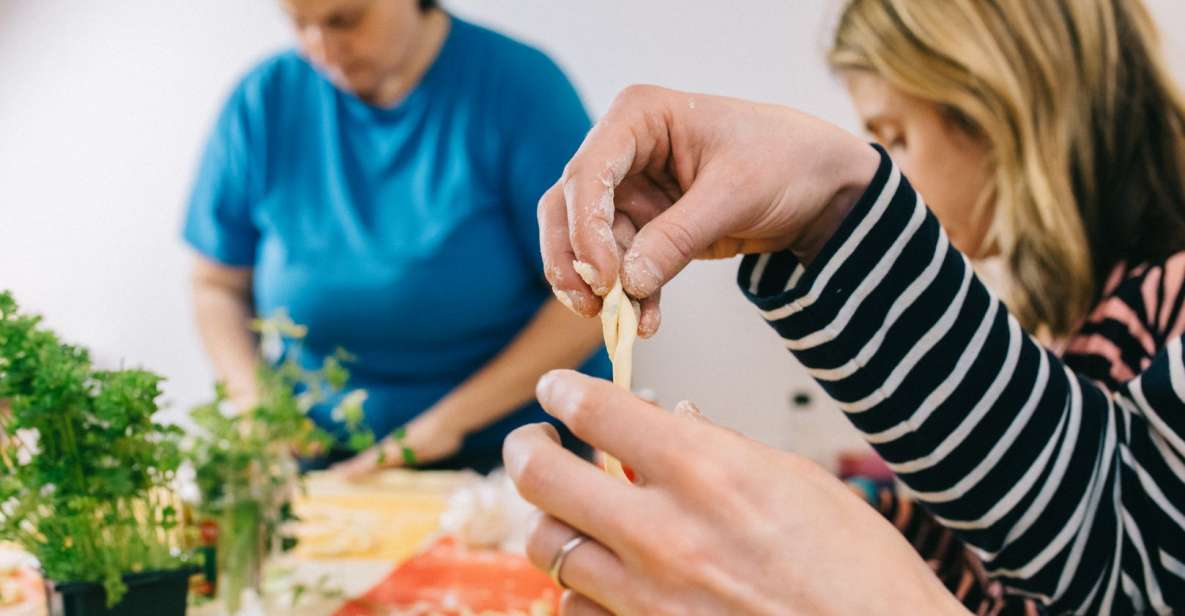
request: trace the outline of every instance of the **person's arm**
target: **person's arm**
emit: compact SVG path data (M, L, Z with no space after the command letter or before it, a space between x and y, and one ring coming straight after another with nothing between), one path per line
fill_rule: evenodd
M910 494L974 548L989 572L1015 591L1030 595L1057 611L1108 613L1117 607L1165 611L1185 600L1185 520L1179 503L1185 502L1185 431L1185 381L1180 338L1170 343L1147 371L1113 396L1087 379L1079 377L1022 331L1005 307L981 283L886 154L869 189L809 267L787 252L747 256L737 281L802 364L819 381L908 487Z
M426 413L424 417L456 427L461 433L468 433L504 417L534 398L534 388L540 377L553 368L576 368L591 355L601 342L600 330L597 324L577 317L553 299L547 299L529 323L512 342L480 370L443 398Z
M253 406L257 398L256 370L258 365L255 336L249 328L254 315L251 299L252 268L226 266L200 255L195 257L191 280L193 304L199 333L204 347L213 365L217 379L223 383L232 402L241 409Z
M1185 602L1185 517L1176 503L1185 502L1185 376L1181 338L1171 340L1147 371L1115 396L1078 377L1028 336L978 279L889 159L836 127L780 107L637 86L620 95L540 205L548 279L559 291L581 295L580 312L592 317L599 302L594 290L619 275L628 294L648 301L693 258L747 253L738 281L803 364L819 380L923 503L974 547L996 575L1056 609L1098 611L1090 608L1166 609ZM620 258L608 229L624 218L639 228L630 251ZM743 482L782 490L786 484L761 468ZM593 267L592 286L571 276L572 256Z
M463 435L486 426L516 410L534 398L535 385L543 374L555 368L575 368L585 361L602 342L598 324L579 318L553 299L547 299L529 323L500 353L416 420L440 423Z
M248 101L260 99L254 93L259 84L256 77L242 81L228 97L209 134L194 179L182 228L182 239L196 252L189 281L198 332L217 379L223 383L232 402L240 408L250 407L257 401L256 376L258 356L250 324L254 315L252 303L252 278L260 232L252 214L252 205L259 200L257 164L265 157L260 145L264 141L253 128L262 108Z
M481 159L493 170L510 232L504 250L520 254L523 269L536 274L540 291L547 289L539 247L540 231L536 216L539 198L561 173L566 160L575 152L590 127L590 120L575 89L557 65L539 51L518 47L500 68L497 93L492 100L488 122L478 123L473 138ZM569 313L558 301L548 298L510 344L444 398L407 425L403 444L412 450L420 463L439 459L457 451L464 435L501 419L532 399L534 383L549 369L578 367L600 344L599 328ZM347 472L360 473L374 467L378 457L372 451L342 465ZM403 461L396 444L388 440L386 460L396 463ZM557 298L569 302L567 295L556 293Z
M402 464L401 446L414 452L417 463L430 462L447 457L458 450L465 436L510 414L532 399L535 385L542 375L552 369L578 367L600 344L600 325L574 315L557 301L549 298L541 306L532 319L510 343L484 366L406 426L401 441L389 438L370 449L334 467L349 476L359 476L382 466Z

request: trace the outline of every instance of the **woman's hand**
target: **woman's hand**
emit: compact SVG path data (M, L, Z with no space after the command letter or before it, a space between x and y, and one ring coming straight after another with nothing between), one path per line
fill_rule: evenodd
M877 153L860 139L835 126L785 107L712 96L687 94L649 86L634 86L622 92L570 161L561 180L542 197L539 208L542 249L548 281L580 315L594 316L619 274L627 294L644 301L639 332L645 336L655 332L658 322L657 291L694 258L724 258L741 253L791 249L806 262L818 253L872 178L880 161ZM621 257L615 235L620 237L624 226L638 230L630 249Z
M351 479L359 478L379 469L404 466L407 464L403 452L404 446L411 451L417 465L430 463L450 457L460 450L465 433L428 411L405 425L404 436L401 441L388 437L376 445L346 461L334 465L331 470L339 472Z
M708 422L665 412L605 382L564 370L544 376L536 391L541 404L587 442L614 455L635 469L641 480L636 486L619 481L560 447L555 430L545 424L528 425L512 433L505 444L505 463L521 494L545 512L530 537L527 554L536 565L548 570L562 546L579 533L590 538L565 556L558 576L570 590L565 597L565 614L788 614L965 613L898 531L834 477L803 458L770 448Z

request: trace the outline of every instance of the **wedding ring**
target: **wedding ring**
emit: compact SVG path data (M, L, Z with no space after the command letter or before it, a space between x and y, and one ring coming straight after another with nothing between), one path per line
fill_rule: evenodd
M561 570L565 560L568 555L587 540L587 536L577 535L565 543L556 554L548 571L549 577L561 588L568 590L569 588L561 579Z

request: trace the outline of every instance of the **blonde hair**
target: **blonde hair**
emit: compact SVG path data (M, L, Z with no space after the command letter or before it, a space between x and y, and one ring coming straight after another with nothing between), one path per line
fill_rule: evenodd
M976 213L991 216L984 244L999 253L1010 275L1009 306L1029 332L1042 327L1059 336L1072 333L1099 299L1106 276L1118 264L1161 260L1185 247L1185 101L1168 74L1153 21L1140 0L849 0L842 12L829 59L834 70L872 70L900 90L935 103L963 129L987 143L991 178Z

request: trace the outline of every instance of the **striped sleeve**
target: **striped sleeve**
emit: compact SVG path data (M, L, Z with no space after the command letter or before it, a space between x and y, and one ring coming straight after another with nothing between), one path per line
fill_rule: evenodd
M976 551L989 573L1012 592L1029 596L1059 612L1168 611L1185 603L1185 376L1181 338L1171 341L1145 372L1112 395L1080 377L1024 333L1002 303L977 279L965 257L952 247L939 224L882 149L882 162L869 188L818 257L806 267L788 253L750 255L742 261L737 282L790 349L888 463L914 498Z

